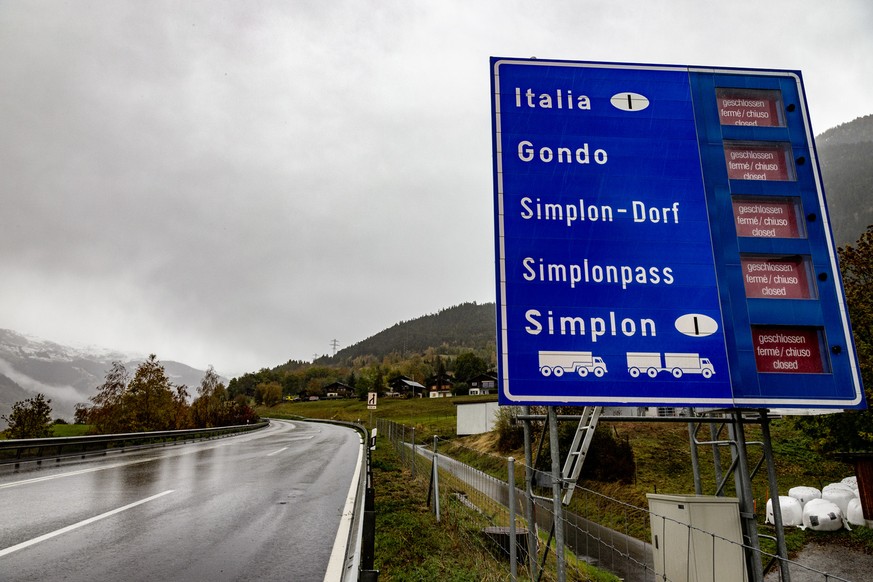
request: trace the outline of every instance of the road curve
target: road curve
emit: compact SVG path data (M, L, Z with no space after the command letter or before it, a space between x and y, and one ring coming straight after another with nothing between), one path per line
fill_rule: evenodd
M93 581L98 580L151 581L324 580L360 450L360 436L353 430L333 425L273 420L267 429L214 441L154 449L82 461L27 468L14 472L0 468L0 581L43 580Z

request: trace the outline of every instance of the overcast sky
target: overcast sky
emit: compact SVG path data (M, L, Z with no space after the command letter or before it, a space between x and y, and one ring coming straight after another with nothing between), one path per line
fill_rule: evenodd
M869 0L703 1L562 1L266 0L260 1L0 0L0 305L0 327L62 343L104 346L207 367L229 376L332 352L332 339L344 348L395 324L467 301L495 301L488 56L795 69L802 70L815 134L873 111L873 4Z

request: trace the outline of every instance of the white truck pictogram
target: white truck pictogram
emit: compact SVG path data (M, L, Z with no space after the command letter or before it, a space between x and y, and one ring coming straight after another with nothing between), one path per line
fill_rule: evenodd
M539 351L539 369L542 375L547 377L553 375L560 378L565 372L577 372L581 377L585 377L592 372L598 378L603 377L607 372L606 366L601 357L594 356L591 352L557 351Z
M659 372L666 371L670 373L676 378L680 378L685 374L699 374L708 379L715 373L712 363L706 358L701 358L699 354L693 353L663 353L663 360L660 352L627 352L627 359L628 372L634 379L644 373L651 378L655 378Z

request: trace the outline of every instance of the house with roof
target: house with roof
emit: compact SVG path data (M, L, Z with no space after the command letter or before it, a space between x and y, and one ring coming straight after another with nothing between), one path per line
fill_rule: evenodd
M447 374L438 374L428 379L427 383L428 395L431 398L436 398L451 397L454 384L453 379Z
M469 395L482 395L493 394L497 392L498 384L498 380L497 375L493 372L486 372L476 376L468 381L469 387L470 385Z
M336 381L323 387L322 391L326 399L354 398L356 394L356 390L352 387L341 382Z
M425 386L405 376L398 376L388 383L389 390L385 395L389 397L423 397L427 390Z

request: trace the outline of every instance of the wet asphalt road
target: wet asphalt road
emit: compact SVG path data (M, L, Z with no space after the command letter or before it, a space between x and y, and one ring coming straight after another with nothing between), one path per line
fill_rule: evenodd
M0 469L0 580L136 581L199 581L248 580L323 581L360 450L359 435L350 429L323 424L273 421L268 428L244 435L201 443L173 446L76 462L48 463L44 468Z

